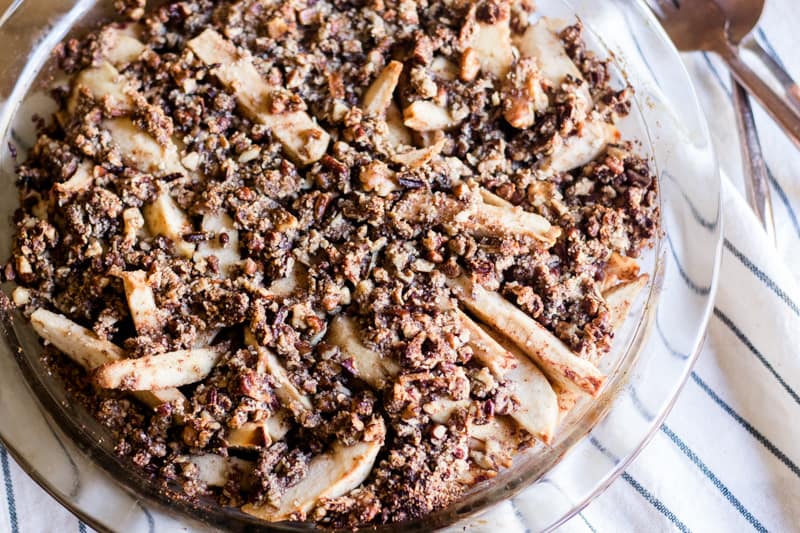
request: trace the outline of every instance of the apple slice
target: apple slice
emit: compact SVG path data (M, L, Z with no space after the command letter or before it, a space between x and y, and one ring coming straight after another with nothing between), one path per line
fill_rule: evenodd
M618 329L625 321L632 305L641 291L646 285L649 280L648 274L643 274L631 280L620 283L603 292L603 296L607 303L609 309L611 325L614 329Z
M208 348L181 350L155 355L148 355L135 359L122 359L104 364L95 372L94 381L99 387L132 391L145 391L158 390L182 386L202 380L211 372L221 356L219 351Z
M496 329L517 346L553 380L563 385L566 389L597 396L605 380L605 376L590 362L577 356L559 339L533 319L497 293L487 290L463 275L458 278L448 279L447 283L458 299L464 305L476 316Z
M382 419L378 418L375 422L381 426L377 437L370 442L363 441L347 446L339 442L334 443L330 450L313 458L309 464L306 476L298 483L288 488L282 496L278 508L270 505L257 506L250 504L243 506L241 510L264 520L273 522L293 518L303 519L306 515L320 500L336 498L345 494L362 484L371 471L378 453L383 445L385 437L385 426Z
M253 63L251 55L246 51L238 50L236 46L213 29L206 29L203 33L188 42L188 46L202 62L209 66L213 66L212 73L233 93L242 109L254 120L270 128L274 136L282 145L288 156L300 165L305 166L318 161L326 152L331 136L305 111L272 112L271 107L272 93L278 88L271 85L261 76Z
M43 309L37 309L31 316L31 323L35 331L46 341L52 344L71 359L90 372L103 365L119 361L125 358L125 354L123 350L109 341L100 338L93 332L77 324L66 317ZM176 388L170 388L157 391L133 393L135 397L147 405L154 408L164 403L171 403L185 409L188 404L186 397Z
M396 362L365 346L360 340L360 335L354 319L340 314L331 323L328 330L328 342L339 347L344 359L350 359L353 364L356 376L363 380L376 389L381 389L386 380L400 373L400 367Z

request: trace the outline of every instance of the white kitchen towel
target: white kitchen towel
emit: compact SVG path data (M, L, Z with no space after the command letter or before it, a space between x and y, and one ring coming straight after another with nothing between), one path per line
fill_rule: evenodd
M640 456L602 496L562 527L562 531L696 531L800 531L800 292L797 287L800 276L800 154L756 105L757 123L769 167L779 249L772 247L743 199L742 169L727 72L715 58L701 53L684 56L707 115L723 169L724 243L719 290L704 350L672 413ZM83 532L89 529L43 492L0 448L0 532ZM798 11L797 0L770 0L758 30L795 78L800 80L800 55L796 54Z
M683 55L708 119L723 172L724 245L718 293L705 345L696 366L670 415L642 454L608 490L563 527L562 531L774 531L779 532L800 531L800 294L797 283L800 278L800 153L758 106L754 104L758 128L769 170L778 246L772 247L745 201L741 159L728 71L710 54L687 54ZM800 56L796 55L798 7L796 0L770 0L756 32L794 77L800 80Z

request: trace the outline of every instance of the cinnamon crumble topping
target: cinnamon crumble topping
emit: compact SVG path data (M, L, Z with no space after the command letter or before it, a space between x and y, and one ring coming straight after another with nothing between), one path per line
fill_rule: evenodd
M659 227L658 184L647 162L613 127L630 110L632 89L613 87L608 64L584 46L581 24L558 29L546 18L532 24L530 2L499 0L424 2L405 0L179 1L146 11L140 0L116 2L125 20L59 45L54 54L71 81L53 91L61 107L18 167L20 196L12 258L3 273L19 285L13 298L47 342L43 359L114 437L116 451L161 482L178 481L189 495L209 495L268 520L311 520L331 527L355 527L418 518L455 502L471 485L496 475L519 451L552 439L556 424L578 397L597 395L604 379L596 364L611 348L615 329L645 281L634 259L653 242ZM56 339L69 329L78 348ZM304 482L319 492L307 497Z

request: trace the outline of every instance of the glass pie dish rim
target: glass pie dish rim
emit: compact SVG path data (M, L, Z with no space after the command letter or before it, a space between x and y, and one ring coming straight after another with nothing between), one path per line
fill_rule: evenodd
M165 506L171 511L189 512L218 525L228 520L239 520L241 527L259 526L264 528L264 523L248 517L239 511L216 506L221 515L221 520L208 517L188 500L167 496L151 482L134 487L119 480L131 472L128 466L118 468L108 464L120 462L117 458L101 458L107 451L100 448L80 426L78 420L68 416L57 416L54 421L77 443L84 453L90 455L108 473L115 469L113 482L160 506ZM495 503L511 497L541 477L542 473L522 481L516 481L505 487L491 486L451 507L420 520L386 527L390 529L415 527L419 529L434 524L443 526L460 521L479 513ZM607 487L638 454L651 438L677 398L680 388L688 377L690 369L700 350L701 342L699 338L687 358L681 382L675 384L675 394L663 405L650 429L635 449L619 461L588 495L549 527L555 527L574 515ZM64 414L64 407L45 390L46 386L37 380L41 378L24 355L24 351L18 344L13 325L8 322L10 316L4 314L1 328L7 341L11 343L28 385L34 390L39 389L35 395L39 403L46 403L46 412ZM633 358L637 358L651 328L645 316L657 307L656 298L664 272L667 252L662 237L658 244L656 265L645 312L627 351L631 352L634 342L638 347ZM104 525L93 518L91 511L77 506L49 485L46 475L31 464L20 450L7 446L11 454L34 480L63 505L95 528L104 529ZM594 426L614 404L616 392L607 387L603 394L615 392L603 400L587 426L587 417L579 420L586 429L579 437L574 430L571 444L563 446L553 456L553 464L563 461L573 446L590 435ZM713 271L708 301L712 300L716 285L721 243L720 239L714 252ZM706 305L701 327L697 328L701 338L711 311L710 304ZM615 386L621 388L626 385L627 377L616 376ZM12 9L24 9L29 0L16 1ZM90 2L78 2L72 13L77 18L79 7ZM11 16L7 11L0 21L0 25L7 23ZM4 117L14 105L13 99L3 112ZM0 441L7 443L0 424ZM300 530L309 528L308 524L299 526ZM270 526L283 529L279 524ZM6 119L2 125L11 124ZM641 4L632 4L642 9Z

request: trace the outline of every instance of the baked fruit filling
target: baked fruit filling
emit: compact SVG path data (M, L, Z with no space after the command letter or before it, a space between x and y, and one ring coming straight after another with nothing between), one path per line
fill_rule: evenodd
M44 360L65 386L111 433L116 451L159 483L178 486L189 496L212 496L268 521L307 520L330 526L353 527L419 518L454 502L473 485L493 477L524 449L552 444L560 423L576 403L598 396L607 377L598 367L647 279L636 259L658 233L657 183L649 165L615 127L631 107L631 88L612 86L608 64L586 48L580 27L539 16L529 1L263 0L222 1L190 0L145 10L137 2L122 6L129 20L107 24L80 40L64 41L55 52L64 76L51 90L60 107L18 166L20 198L13 252L3 276L18 283L12 299L44 341Z

